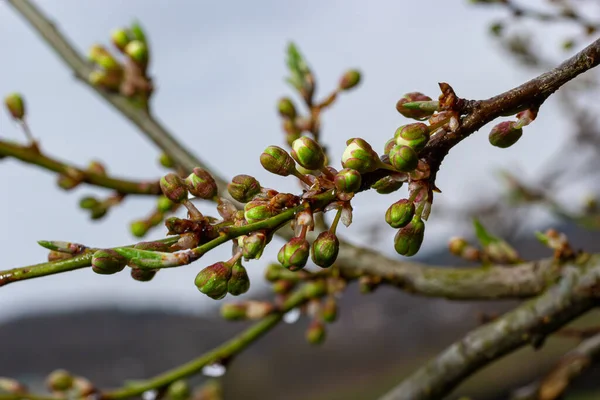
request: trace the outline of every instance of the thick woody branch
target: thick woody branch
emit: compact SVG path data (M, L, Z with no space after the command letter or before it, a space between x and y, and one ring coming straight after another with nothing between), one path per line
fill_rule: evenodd
M158 195L162 193L158 181L148 182L138 182L115 178L105 175L85 170L65 163L41 153L36 148L14 144L0 140L0 156L11 157L30 164L36 165L50 171L69 176L74 176L82 182L92 185L114 190L122 194L149 195Z
M598 304L598 289L600 282L600 256L595 256L582 263L566 265L562 268L561 279L559 283L553 286L540 296L527 302L510 312L488 324L472 331L459 341L453 344L383 397L382 400L430 400L443 398L465 379L482 367L523 346L530 344L536 347L542 344L545 337Z

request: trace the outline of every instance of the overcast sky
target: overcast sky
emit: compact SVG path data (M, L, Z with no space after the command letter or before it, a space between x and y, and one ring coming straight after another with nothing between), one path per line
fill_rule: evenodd
M110 30L138 18L146 29L151 41L151 71L157 87L152 106L159 119L224 177L251 172L266 186L284 190L297 190L293 180L270 175L260 168L259 153L269 144L283 144L279 118L275 111L276 99L292 92L285 82L284 48L294 39L316 73L321 96L334 87L342 71L353 66L362 69L365 79L359 90L344 95L323 118L323 135L337 166L347 138L364 137L378 150L405 120L395 111L395 103L403 93L418 90L437 98L437 81L450 82L460 96L477 99L489 97L531 78L536 72L518 68L487 34L489 22L502 14L497 10L472 7L462 0L396 1L365 1L355 0L284 2L278 1L248 2L168 1L40 0L36 1L81 52L97 41L107 43ZM74 80L62 63L6 3L0 2L1 95L14 91L25 93L31 127L46 153L83 166L93 159L105 161L111 174L134 178L156 178L165 172L156 164L157 150L91 90ZM10 159L0 162L0 179L4 186L2 199L3 217L0 227L1 269L44 261L47 252L34 243L40 239L70 240L101 248L133 242L127 224L151 212L153 200L130 198L99 223L91 223L76 204L83 195L102 192L86 186L69 193L57 189L54 175ZM26 311L100 304L159 306L200 311L210 305L192 283L200 268L227 256L223 248L192 265L159 273L151 283L134 282L126 273L109 276L96 276L90 269L11 285L0 288L0 319ZM487 143L488 126L451 151L437 180L444 193L435 202L451 204L498 189L493 172L506 166L534 176L536 169L559 144L561 125L551 101L516 146L503 152ZM355 224L341 235L360 242L361 219L381 218L389 204L405 195L405 189L394 195L361 194L355 201ZM430 219L423 251L431 250L448 239L449 227ZM23 137L3 111L0 115L0 136L18 140ZM254 288L260 287L261 269L280 246L273 243L271 252L258 262L247 264L255 277ZM393 257L392 230L388 229L387 251ZM150 237L161 238L165 230L157 228ZM544 151L539 151L539 136L545 136Z

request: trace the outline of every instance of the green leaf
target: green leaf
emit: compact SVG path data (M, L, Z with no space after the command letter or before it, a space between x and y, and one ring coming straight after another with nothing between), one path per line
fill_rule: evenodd
M134 39L142 42L147 45L147 41L145 33L138 21L134 21L131 26L130 30Z
M473 218L473 223L475 231L475 235L483 247L487 247L492 243L501 241L502 240L490 234L481 223L477 218Z

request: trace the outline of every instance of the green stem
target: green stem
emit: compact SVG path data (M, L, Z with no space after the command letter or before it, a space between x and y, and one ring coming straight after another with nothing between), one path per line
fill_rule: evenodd
M101 399L106 400L110 400L123 399L138 396L149 390L158 389L163 388L173 382L190 376L199 373L203 367L212 363L219 362L231 359L231 357L240 352L265 334L279 323L285 313L305 303L307 300L301 289L290 296L286 301L280 311L269 315L240 334L212 350L189 362L171 370L165 372L144 382L107 392L101 395Z
M14 144L0 139L0 156L7 156L15 158L30 164L36 165L56 173L69 175L74 173L79 176L82 176L82 181L89 184L114 190L120 193L143 195L159 195L162 193L158 181L152 182L137 182L113 178L108 176L87 171L65 163L35 151L32 147L27 147Z
M15 282L71 271L91 266L91 262L93 254L97 249L89 248L84 250L82 254L73 257L69 259L43 263L1 271L0 272L0 287ZM176 243L180 237L176 236L156 241L170 245Z
M337 211L331 226L329 230L330 230L331 233L335 234L339 221L341 217L342 212L342 208L340 206Z

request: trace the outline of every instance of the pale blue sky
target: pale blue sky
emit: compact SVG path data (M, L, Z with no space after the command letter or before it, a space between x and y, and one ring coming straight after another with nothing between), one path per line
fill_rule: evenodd
M461 97L486 98L531 78L535 72L516 68L487 34L487 25L500 13L470 6L466 1L363 1L355 0L284 2L271 0L259 2L158 1L40 0L36 1L82 52L96 41L107 43L110 30L138 18L149 33L152 49L151 71L157 85L152 108L167 127L225 176L251 172L265 185L282 190L296 190L293 180L270 175L259 168L258 155L267 145L283 143L275 103L279 97L292 92L285 82L284 49L289 40L295 40L316 73L321 95L334 87L342 71L353 66L362 69L365 79L359 90L342 96L323 120L324 137L337 166L347 138L364 137L379 151L404 119L395 112L395 102L403 93L418 90L437 97L437 81L449 81ZM0 2L0 51L3 59L0 95L17 90L26 95L31 127L47 153L83 165L93 158L106 161L110 172L120 176L153 178L164 172L154 162L159 152L128 123L85 86L73 80L72 75L6 3ZM0 178L5 188L2 200L3 220L0 229L1 269L43 261L47 252L34 244L37 239L72 240L99 247L133 242L128 232L128 222L149 213L152 200L130 198L99 223L91 223L77 205L80 196L98 191L86 186L68 194L56 188L54 175L11 160L0 161ZM196 289L192 280L199 269L227 255L223 249L188 267L161 272L151 283L134 282L126 273L100 277L87 270L10 285L0 289L0 319L21 311L99 304L147 305L200 311L210 304ZM491 175L497 168L521 166L526 174L531 173L560 142L562 123L553 111L551 101L515 147L503 152L487 143L488 126L450 152L437 181L444 192L435 202L452 205L495 188ZM355 203L355 224L341 235L360 242L361 219L382 217L389 204L405 195L405 188L396 195L382 196L370 192L358 197ZM429 251L448 239L449 225L430 219L423 251ZM254 288L260 288L262 266L271 259L280 245L274 243L262 261L247 264L255 277ZM0 136L21 140L21 135L4 112L0 113ZM548 148L538 152L540 134L544 135ZM390 230L386 251L393 256ZM151 237L161 237L164 231L158 228Z

